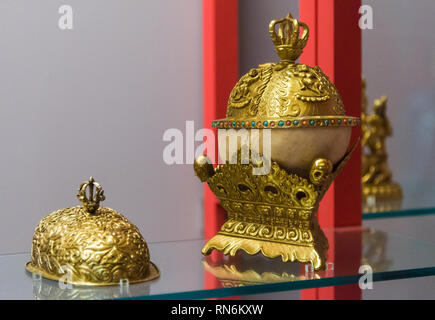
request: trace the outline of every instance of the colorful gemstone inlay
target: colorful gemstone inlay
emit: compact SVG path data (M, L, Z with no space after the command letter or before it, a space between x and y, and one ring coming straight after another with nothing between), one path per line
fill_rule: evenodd
M352 126L357 126L361 122L357 119L351 118L336 118L334 119L318 119L294 120L294 119L274 121L265 120L256 122L257 121L212 121L211 126L213 128L258 128L293 127L306 126L308 125L316 127L335 126L345 125Z

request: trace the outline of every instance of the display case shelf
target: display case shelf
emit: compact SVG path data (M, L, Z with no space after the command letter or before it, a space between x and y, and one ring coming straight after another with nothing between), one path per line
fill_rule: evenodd
M412 217L420 216L425 215L434 215L435 213L435 207L430 207L426 208L419 208L409 209L395 210L380 212L364 212L362 216L363 221L364 220L377 219L389 218Z
M333 269L311 273L306 271L305 265L298 263L284 263L277 259L269 259L260 255L250 256L240 251L234 258L217 253L207 258L202 257L201 250L204 240L189 240L170 242L149 243L151 258L161 270L160 279L146 283L129 285L127 289L119 286L103 287L84 287L60 288L59 283L54 281L36 278L24 270L24 266L30 257L28 253L0 255L0 280L2 284L0 292L0 299L131 299L202 299L294 290L351 284L357 284L361 277L359 269L361 265L369 265L373 271L373 281L383 281L435 275L435 239L429 238L422 240L415 234L406 234L392 231L396 221L426 219L429 217L389 219L388 228L384 227L343 228L325 231L333 251ZM379 220L374 220L370 223L376 225Z
M432 195L432 192L420 192L417 190L409 190L408 185L403 185L403 199L386 199L376 200L375 198L363 200L362 210L363 214L362 216L363 220L385 218L412 217L424 215L430 215L435 214L435 202ZM424 188L429 190L433 189L434 184L431 180L431 183L425 183Z

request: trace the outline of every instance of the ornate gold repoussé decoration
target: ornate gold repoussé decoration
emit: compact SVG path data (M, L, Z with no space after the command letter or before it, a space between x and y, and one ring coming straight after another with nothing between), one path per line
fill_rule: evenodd
M32 244L31 261L26 264L26 269L33 273L38 273L48 279L65 281L78 285L118 285L121 279L128 279L130 283L134 283L152 280L159 277L159 270L150 260L149 251L146 243L136 226L129 222L123 215L112 209L99 206L100 201L105 200L104 192L101 186L91 178L80 185L77 197L84 205L58 210L53 212L41 220L34 233Z
M231 92L227 108L227 118L213 121L211 127L222 128L271 128L326 127L357 126L359 121L357 117L346 116L342 101L335 87L317 65L313 67L303 64L296 64L295 60L299 57L308 40L309 32L307 25L292 18L290 14L286 18L270 21L269 32L275 46L276 52L281 59L280 63L266 63L252 69L240 79ZM275 31L278 24L278 33ZM299 33L302 27L302 34Z
M229 138L236 137L240 129L271 129L271 171L265 175L253 175L254 164L242 164L240 160L234 164L226 163L213 168L210 160L205 156L198 157L194 164L195 173L201 181L207 183L228 214L228 218L217 235L208 241L202 250L203 254L209 254L215 249L234 256L239 248L250 254L261 253L269 258L281 257L283 261L311 262L316 270L324 268L327 254L328 242L319 226L315 215L320 201L331 183L349 158L357 143L347 152L352 126L358 125L359 118L346 116L343 104L335 87L319 68L295 63L308 39L308 27L289 15L285 18L272 21L268 28L281 62L262 64L242 77L231 92L228 103L227 118L213 121L212 126L216 128L232 128Z
M400 200L402 197L402 191L400 185L392 180L392 174L387 162L388 157L386 147L386 138L392 135L392 129L386 114L387 102L386 96L374 100L373 111L370 115L367 111L366 83L363 78L362 87L362 112L361 117L362 137L361 141L363 154L362 157L362 188L363 200L367 201L371 197L377 200Z

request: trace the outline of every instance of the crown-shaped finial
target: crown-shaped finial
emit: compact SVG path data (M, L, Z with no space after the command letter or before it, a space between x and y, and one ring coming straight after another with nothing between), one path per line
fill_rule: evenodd
M95 182L95 181L91 175L88 181L83 182L79 187L78 191L77 198L82 202L85 209L88 213L95 213L99 206L100 201L105 201L104 191L99 183ZM87 196L86 191L89 187L89 197ZM95 189L95 195L94 192L94 187Z
M269 32L275 47L276 52L284 63L294 63L296 59L300 56L307 42L309 35L309 30L306 24L295 19L289 14L284 18L271 21L269 25ZM278 33L276 31L276 25L279 24ZM300 27L303 31L300 37Z

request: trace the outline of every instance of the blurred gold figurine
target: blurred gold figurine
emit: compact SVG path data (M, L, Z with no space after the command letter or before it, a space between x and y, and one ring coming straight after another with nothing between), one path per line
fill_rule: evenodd
M390 200L402 198L402 191L400 185L392 181L392 175L387 162L388 157L386 149L386 138L392 135L392 129L386 114L387 99L384 95L379 99L374 99L373 112L367 115L367 99L365 91L366 85L365 80L362 81L362 112L361 116L362 138L361 144L363 149L362 162L362 186L363 200Z

